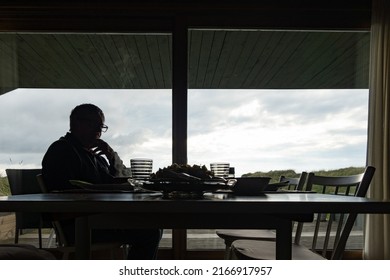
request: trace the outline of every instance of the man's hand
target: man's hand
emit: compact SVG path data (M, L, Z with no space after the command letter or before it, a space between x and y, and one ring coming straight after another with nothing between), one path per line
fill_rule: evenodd
M114 159L114 151L109 145L109 144L104 141L100 139L97 139L95 149L92 151L97 155L105 155L110 162Z

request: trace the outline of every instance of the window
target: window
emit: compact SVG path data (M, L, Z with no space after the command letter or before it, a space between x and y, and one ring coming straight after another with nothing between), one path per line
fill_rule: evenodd
M5 176L5 168L40 168L43 156L50 144L66 133L69 128L69 116L72 109L80 103L94 103L104 111L109 130L101 136L118 152L126 166L130 166L130 159L140 157L153 158L154 170L172 163L172 129L171 80L171 36L166 34L141 35L121 34L52 34L2 33L0 37L0 55L2 62L0 70L0 119L0 176ZM172 246L168 237L164 242L164 246Z
M208 165L212 162L228 162L235 168L236 176L260 171L283 170L292 169L297 172L336 169L353 166L358 168L366 165L368 97L369 32L290 31L274 30L207 30L192 29L189 33L189 60L188 159L189 163ZM187 245L189 249L222 248L225 246L212 231L190 231ZM361 220L358 220L359 232L351 235L350 248L362 248Z
M368 86L369 32L258 30L191 29L189 33L188 98L188 162L192 164L208 164L214 161L229 161L236 171L236 176L261 170L292 168L297 171L335 168L365 164ZM104 110L109 131L104 136L120 154L126 165L131 157L153 157L154 169L171 164L172 144L172 107L171 103L172 39L170 34L73 34L1 33L0 38L0 78L1 134L7 136L0 139L1 155L0 170L12 166L37 167L48 145L66 132L70 110L79 103L94 102ZM200 240L204 237L197 230L191 237ZM221 246L221 241L214 242L212 246ZM334 166L335 156L341 156ZM313 164L319 158L321 164Z

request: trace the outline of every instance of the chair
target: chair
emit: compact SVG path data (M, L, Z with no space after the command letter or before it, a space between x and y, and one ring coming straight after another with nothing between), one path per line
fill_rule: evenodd
M108 243L103 243L93 244L91 249L92 251L92 257L95 259L124 259L127 254L128 247L124 245L119 243L113 242ZM66 238L60 222L59 221L60 217L52 215L46 217L50 220L56 233L57 241L57 252L58 258L66 259L70 259L74 258L75 251L75 247L70 245ZM48 193L42 174L36 174L36 181L38 182L40 189L42 193Z
M41 173L41 169L6 169L6 172L12 196L13 195L30 194L37 193L41 193L41 190L37 182L36 177L37 174ZM15 212L16 219L15 236L15 244L19 243L19 235L22 234L24 229L38 229L39 248L42 248L42 228L48 228L52 229L52 224L42 219L42 214L38 213L33 213ZM51 242L53 238L54 232L52 231L49 238L48 247L51 247Z
M286 187L282 187L282 189L293 190L303 190L304 186L306 182L307 174L306 172L302 172L300 176L300 177L295 178L291 177L280 176L279 182L287 182L287 186Z
M227 229L225 230L217 230L216 233L220 238L224 239L225 245L225 254L224 258L229 260L231 247L232 242L239 239L257 240L261 240L276 241L276 235L275 231L262 229L257 230L253 229ZM286 188L289 190L302 190L307 178L307 172L302 172L299 178L294 178L282 176L280 177L279 182L288 182Z
M336 214L332 214L316 213L315 226L313 233L312 244L310 248L300 244L301 240L303 223L298 224L297 232L292 247L292 259L301 260L336 259L341 259L349 236L356 219L357 213L345 214L339 214L336 219ZM328 176L318 176L313 173L308 174L306 190L312 190L319 189L320 192L331 195L353 195L359 197L365 196L375 171L374 167L368 166L363 173L358 175L334 177ZM251 240L237 240L232 243L231 248L233 256L238 259L275 259L275 242ZM320 227L322 223L326 224L324 239L320 235ZM320 238L323 239L323 244L320 250L317 245ZM333 245L330 248L331 239L334 238ZM337 222L335 228L333 225L335 221ZM345 215L347 218L344 223Z

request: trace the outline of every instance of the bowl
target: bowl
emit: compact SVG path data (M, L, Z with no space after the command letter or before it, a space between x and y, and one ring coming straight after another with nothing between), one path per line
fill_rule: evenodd
M239 178L234 178L237 180L235 184L231 188L232 191L237 194L245 195L260 194L264 192L268 185L271 179L270 177L237 177Z

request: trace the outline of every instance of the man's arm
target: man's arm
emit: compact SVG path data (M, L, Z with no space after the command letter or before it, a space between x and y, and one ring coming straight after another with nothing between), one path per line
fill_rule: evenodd
M115 177L129 177L130 175L118 154L114 151L108 143L100 139L98 139L96 143L97 144L96 148L93 152L97 155L103 155L108 159L109 163L109 168L110 174L114 176Z

